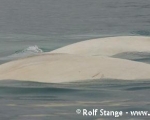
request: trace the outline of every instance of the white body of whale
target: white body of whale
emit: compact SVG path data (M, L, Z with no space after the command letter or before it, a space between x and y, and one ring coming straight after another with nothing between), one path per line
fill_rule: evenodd
M113 37L101 38L89 40L84 41L76 43L51 51L50 53L64 53L75 54L82 55L99 56L111 56L116 55L120 53L128 53L133 52L131 53L142 52L149 52L150 54L150 37L138 36L120 36L118 37Z
M130 80L145 79L149 79L150 77L150 65L148 64L136 62L115 58L104 57L86 56L73 55L65 54L40 54L42 55L27 58L14 61L7 63L4 64L0 66L0 80L6 80L14 79L12 80L33 81L41 82L56 83L69 82L85 80L102 79L113 79Z

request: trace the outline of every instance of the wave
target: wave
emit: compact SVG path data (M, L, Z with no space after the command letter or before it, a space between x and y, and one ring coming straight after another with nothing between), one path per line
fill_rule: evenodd
M12 94L10 95L17 94L15 95L22 94L20 95L27 94L36 94L34 95L43 94L41 95L50 94L52 97L52 95L61 94L75 93L82 93L87 94L89 90L90 91L100 91L97 93L101 94L99 93L103 94L104 90L106 92L110 90L129 91L136 91L149 90L150 88L150 81L146 80L142 81L124 81L108 79L105 79L101 81L99 80L95 80L84 82L66 83L61 84L43 83L26 81L8 80L0 81L0 95L7 94Z
M17 51L13 54L5 57L1 57L0 60L13 60L17 59L31 56L36 55L40 53L43 53L43 50L41 49L36 45L32 46L30 46L22 50L19 50Z
M40 94L44 95L42 94L57 93L65 93L76 92L80 91L78 89L69 87L71 84L53 84L34 82L26 81L10 80L3 80L5 81L0 81L0 95L7 93L8 94L34 94L38 95L36 94Z
M59 93L66 92L64 93L69 92L75 92L76 90L69 88L71 89L67 88L69 89L65 88L61 88L47 87L43 88L45 87L41 88L32 88L28 87L30 88L26 87L28 88L23 87L25 88L21 87L0 87L0 91L2 91L0 93L9 93L7 94L11 93L10 94L16 93L15 94L19 93L17 94L21 93L22 94L34 93L38 94L37 93L41 94L40 93L44 94L51 93L55 93L53 92L58 93Z

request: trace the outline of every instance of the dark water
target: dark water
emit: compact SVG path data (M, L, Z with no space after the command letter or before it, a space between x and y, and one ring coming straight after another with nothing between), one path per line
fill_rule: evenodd
M14 51L20 50L28 47L34 45L51 50L69 44L88 39L96 38L106 36L131 35L143 35L150 36L150 0L0 0L0 56L3 56L14 53Z
M95 109L115 110L121 111L140 110L150 110L149 92L150 88L150 81L130 81L108 80L102 80L101 83L98 79L97 81L75 83L59 84L47 84L43 83L25 82L21 82L17 81L11 82L2 81L0 87L0 113L1 119L6 120L64 120L76 119L83 120L95 120L101 117L98 116L94 117L85 117L76 114L76 109L86 109L90 110ZM123 116L118 118L122 120L128 119L131 120L135 119L138 120L144 120L149 117L139 117ZM113 117L103 117L103 120L116 120L117 118Z
M40 52L46 52L73 43L89 39L109 36L132 35L139 35L150 36L150 0L0 0L0 64L13 60L28 56L37 54ZM117 118L112 117L100 118L99 116L93 117L85 117L76 114L76 108L81 109L85 108L89 110L96 108L100 109L128 111L133 110L150 110L150 99L149 95L150 85L150 81L130 81L108 80L101 81L95 81L84 83L52 84L11 81L0 81L0 120L114 120L118 119L123 120L149 120L149 117L132 117L127 115ZM124 59L128 59L141 62L150 63L150 53L126 53L122 53L122 54L115 56Z

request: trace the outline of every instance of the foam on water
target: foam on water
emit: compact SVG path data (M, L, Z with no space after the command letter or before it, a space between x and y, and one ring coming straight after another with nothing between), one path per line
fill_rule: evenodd
M42 48L41 50L37 45L33 45L35 46L30 46L22 50L17 51L13 54L5 57L1 57L0 60L13 60L26 57L36 55L43 52Z
M25 49L18 53L24 53L28 52L35 53L44 52L36 45L32 46L29 46L29 47Z

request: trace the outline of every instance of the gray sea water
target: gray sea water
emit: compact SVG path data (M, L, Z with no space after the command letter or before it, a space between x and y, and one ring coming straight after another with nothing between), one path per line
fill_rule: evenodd
M150 0L0 0L0 64L24 57L38 54L38 53L50 51L63 46L85 40L90 39L111 36L133 35L144 36L150 36ZM12 81L0 81L0 120L114 120L118 119L123 120L149 120L149 117L132 117L128 114L118 118L112 117L103 117L98 116L90 117L85 117L76 114L76 109L86 109L91 110L94 108L110 110L119 110L127 112L133 110L150 110L150 99L149 94L150 84L149 80L139 81L101 80L103 81L95 81L84 83L49 84L43 83L26 82ZM113 57L133 60L150 64L150 53L123 53Z

